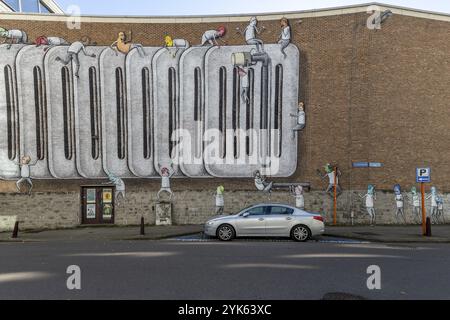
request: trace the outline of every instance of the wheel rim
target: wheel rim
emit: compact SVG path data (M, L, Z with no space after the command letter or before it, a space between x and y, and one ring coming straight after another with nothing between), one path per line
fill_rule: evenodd
M306 240L308 237L308 232L306 228L304 227L297 227L296 229L295 227L293 234L295 238L296 239L302 241Z
M228 240L231 239L232 235L232 231L231 228L227 227L228 226L224 226L219 229L219 238L224 240Z

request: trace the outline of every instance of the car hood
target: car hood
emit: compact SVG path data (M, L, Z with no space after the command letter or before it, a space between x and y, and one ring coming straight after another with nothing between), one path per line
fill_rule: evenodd
M219 216L215 216L209 219L207 222L216 221L228 220L233 219L237 216L233 215L217 215Z

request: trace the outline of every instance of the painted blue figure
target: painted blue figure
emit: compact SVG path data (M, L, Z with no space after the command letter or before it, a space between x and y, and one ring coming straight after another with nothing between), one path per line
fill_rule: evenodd
M376 196L375 189L373 185L369 184L368 187L367 193L364 195L358 194L360 198L365 198L365 204L368 215L369 213L370 219L370 224L371 226L375 226L376 222L376 214L374 206L374 200L376 200Z
M401 191L401 186L398 184L397 183L394 187L395 198L396 204L396 220L398 224L399 222L399 216L401 216L405 224L406 224L406 219L404 213L404 198Z

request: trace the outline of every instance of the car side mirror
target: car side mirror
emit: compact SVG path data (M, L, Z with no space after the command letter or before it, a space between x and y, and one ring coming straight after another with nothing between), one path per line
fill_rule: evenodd
M245 212L245 214L244 212L242 216L245 218L249 216L251 214L249 212Z

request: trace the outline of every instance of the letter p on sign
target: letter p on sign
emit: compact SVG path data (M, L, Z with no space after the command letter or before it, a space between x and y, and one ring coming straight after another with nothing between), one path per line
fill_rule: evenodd
M417 168L416 171L416 182L419 183L430 183L431 181L431 168Z

